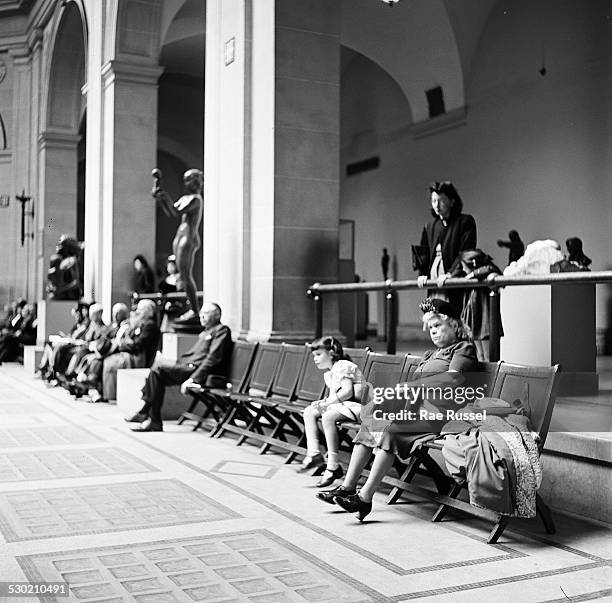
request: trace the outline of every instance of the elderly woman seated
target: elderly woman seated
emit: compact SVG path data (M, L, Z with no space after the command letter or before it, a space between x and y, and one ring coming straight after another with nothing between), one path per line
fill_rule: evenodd
M446 420L445 410L458 408L452 395L455 388L465 381L465 372L473 371L477 363L476 348L470 340L469 332L460 319L460 309L441 299L429 298L421 304L424 325L428 328L435 350L426 352L416 370L412 381L395 391L409 392L411 396L374 403L372 394L368 405L362 409L362 425L354 441L354 446L346 476L342 485L332 490L318 493L317 498L329 503L334 503L353 513L362 521L371 512L373 495L393 463L396 455L405 460L411 455L414 443L426 433L439 433ZM368 479L357 494L356 489L357 483L374 450L376 454ZM406 420L385 420L384 416L392 416L400 411L412 411L414 415L406 416ZM435 391L431 398L424 399L422 394ZM442 421L437 414L441 411L444 416Z

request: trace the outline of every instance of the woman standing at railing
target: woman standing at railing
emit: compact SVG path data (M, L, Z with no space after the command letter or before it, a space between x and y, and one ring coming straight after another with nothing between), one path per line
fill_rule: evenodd
M424 287L427 280L432 279L437 280L441 286L446 278L458 275L461 271L461 265L458 260L459 252L470 249L475 249L477 245L477 232L475 220L472 216L462 213L463 203L454 185L448 182L433 182L429 188L431 196L431 212L434 219L424 226L418 256L418 263L420 275L417 280L420 287ZM443 298L458 307L462 306L463 290L459 289L431 292L436 297Z

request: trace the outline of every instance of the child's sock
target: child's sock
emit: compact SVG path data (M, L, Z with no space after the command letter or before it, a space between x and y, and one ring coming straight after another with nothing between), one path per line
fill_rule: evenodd
M327 469L328 471L332 471L338 467L339 466L338 457L339 456L338 452L336 452L328 451L327 456Z

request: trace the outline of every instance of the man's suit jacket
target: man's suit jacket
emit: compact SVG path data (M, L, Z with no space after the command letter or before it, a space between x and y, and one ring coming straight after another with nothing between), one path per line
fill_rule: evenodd
M180 357L180 363L186 365L192 365L196 368L189 378L200 384L205 385L208 375L227 376L232 348L231 330L225 325L219 324L214 327L201 333L195 345Z
M160 333L159 327L154 319L143 319L134 324L125 334L118 346L118 351L123 352L127 352L135 358L139 358L136 365L147 367L151 366L155 357L158 345Z

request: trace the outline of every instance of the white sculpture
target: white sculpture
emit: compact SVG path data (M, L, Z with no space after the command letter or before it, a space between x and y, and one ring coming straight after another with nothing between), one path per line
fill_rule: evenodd
M513 262L504 269L504 276L550 274L550 266L563 259L563 254L558 243L552 239L535 241L528 245L523 256L518 260Z

